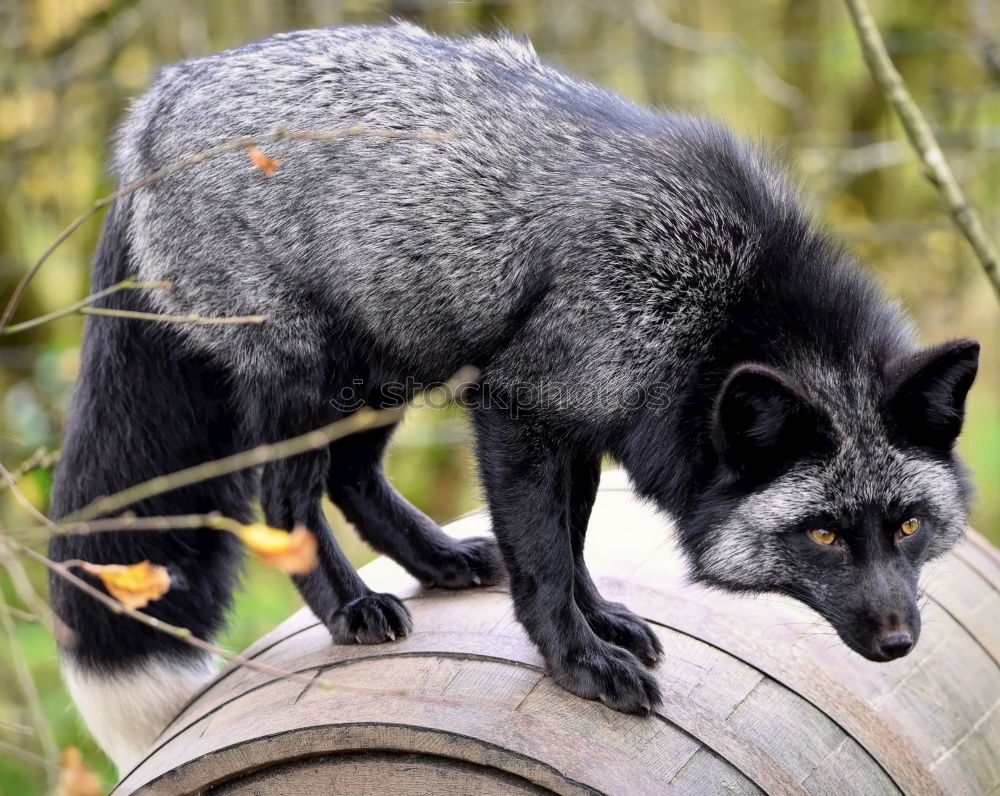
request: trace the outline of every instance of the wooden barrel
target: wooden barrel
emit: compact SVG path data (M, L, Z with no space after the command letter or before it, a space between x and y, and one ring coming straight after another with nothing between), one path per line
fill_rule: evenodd
M1000 787L1000 563L997 551L975 534L944 562L927 572L924 635L912 655L890 664L874 664L849 651L817 617L793 602L777 598L736 598L688 584L666 520L635 500L622 474L606 472L588 536L588 561L605 596L625 603L652 623L667 654L655 673L665 696L662 708L647 719L624 715L561 690L544 673L543 662L513 617L509 596L501 589L456 592L424 591L394 564L382 558L362 570L369 585L404 596L416 622L411 637L381 646L333 646L326 631L307 610L300 611L246 652L257 662L299 673L293 681L242 666L230 666L163 733L150 754L118 787L115 794L188 792L285 794L716 793L996 793ZM456 537L484 533L489 520L477 513L448 527Z

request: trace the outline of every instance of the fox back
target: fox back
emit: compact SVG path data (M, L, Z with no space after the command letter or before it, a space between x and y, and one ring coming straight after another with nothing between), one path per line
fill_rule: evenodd
M480 364L497 383L600 383L622 392L642 386L648 375L673 361L679 369L720 330L726 305L746 290L773 226L798 217L796 200L766 159L709 121L649 112L543 64L527 43L512 38L447 40L405 24L387 28L349 28L284 34L244 48L167 68L121 128L116 163L124 183L221 142L274 131L361 131L334 142L282 140L260 144L282 167L268 180L240 151L185 169L136 194L130 208L140 278L172 280L176 289L153 296L166 313L267 314L267 328L185 329L187 335L239 373L273 372L329 357L349 328L352 346L376 350L387 370L427 380L448 375L464 363ZM617 401L586 410L610 413Z

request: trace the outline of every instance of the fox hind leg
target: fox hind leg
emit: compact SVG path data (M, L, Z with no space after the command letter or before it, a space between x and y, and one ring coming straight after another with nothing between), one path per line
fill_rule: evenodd
M406 501L390 484L381 466L384 453L394 428L388 426L356 434L334 442L330 447L330 466L327 479L327 489L331 499L372 547L394 559L425 585L456 589L476 585L493 585L503 577L503 564L494 541L484 538L457 540L447 535L429 518Z
M321 499L330 460L330 450L320 449L266 464L261 479L261 502L268 524L289 531L302 524L315 534L318 542L318 567L308 574L293 576L293 581L310 609L327 627L336 643L380 643L409 635L412 624L408 610L395 595L375 593L364 583L337 543L322 510ZM332 420L328 412L320 413L310 407L325 406L320 399L293 401L296 393L285 384L275 384L272 389L259 391L267 400L265 407L254 407L259 413L251 425L266 438L278 440L308 432Z

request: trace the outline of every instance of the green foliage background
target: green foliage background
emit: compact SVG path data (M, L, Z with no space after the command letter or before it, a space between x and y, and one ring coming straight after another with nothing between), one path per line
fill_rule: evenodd
M984 342L982 372L970 400L968 427L961 444L979 490L973 523L1000 542L1000 377L998 304L969 250L956 234L862 62L840 0L763 0L735 3L724 0L471 0L467 2L380 0L6 0L0 7L0 299L5 300L15 280L67 223L100 196L114 190L104 166L109 139L126 106L160 65L224 49L271 33L295 28L409 18L445 34L504 27L528 34L542 55L573 73L595 80L638 102L708 113L778 145L823 219L838 230L914 316L928 344L956 336L975 336ZM1000 202L1000 9L993 0L884 2L872 4L895 61L938 134L961 181L997 237ZM16 336L0 337L0 462L13 467L40 446L57 449L78 361L83 319L73 316ZM423 510L442 522L478 505L464 418L455 413L420 410L407 419L391 455L390 471L398 487ZM77 744L110 783L111 771L80 725L60 682L54 645L41 627L18 620L17 644L27 656L60 745ZM101 225L94 218L44 266L17 315L22 320L58 309L87 294L89 262ZM9 728L27 721L24 703L11 675L9 640L0 638L0 745L0 792L22 794L44 790L44 773L8 748L37 751L36 741ZM224 645L238 650L289 615L299 603L285 576L250 566ZM25 479L22 486L36 505L45 507L51 474L41 471ZM29 524L6 490L0 493L0 520L8 529ZM359 565L372 556L330 508L344 544ZM2 592L19 609L6 579L0 577ZM30 570L38 588L44 591L43 573Z

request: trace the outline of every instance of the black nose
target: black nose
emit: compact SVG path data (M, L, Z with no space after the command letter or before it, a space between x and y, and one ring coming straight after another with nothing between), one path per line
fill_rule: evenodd
M877 641L877 645L880 652L889 660L896 659L905 656L913 647L913 638L910 632L906 631L893 631L880 636Z

